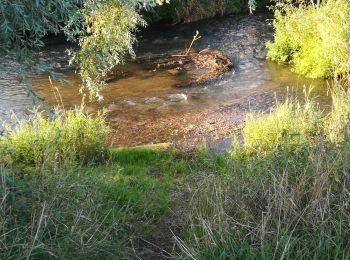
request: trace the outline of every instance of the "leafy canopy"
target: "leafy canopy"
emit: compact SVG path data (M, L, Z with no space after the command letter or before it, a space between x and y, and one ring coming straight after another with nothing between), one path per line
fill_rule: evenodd
M84 85L90 93L99 96L98 92L104 84L103 78L109 69L123 62L126 55L134 55L132 48L135 38L134 33L138 26L145 26L146 24L138 13L140 9L150 8L158 4L162 4L166 0L40 0L1 0L0 5L0 57L13 54L19 62L26 64L29 69L35 68L36 61L31 55L31 50L45 46L42 38L49 34L65 33L70 41L78 41L81 49L72 55L72 62L76 63L82 77Z

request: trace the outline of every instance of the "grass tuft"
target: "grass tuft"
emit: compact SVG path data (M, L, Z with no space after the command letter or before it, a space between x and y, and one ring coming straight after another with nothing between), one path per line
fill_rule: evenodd
M321 111L308 100L304 106L292 99L280 104L268 114L258 114L250 117L243 131L243 143L236 142L234 149L219 160L215 157L208 157L205 167L198 166L202 174L196 178L192 186L193 194L189 219L189 227L183 237L177 239L181 257L196 259L283 259L346 259L350 257L350 209L348 205L350 184L350 142L349 101L350 93L339 88L333 91L333 110L326 116L321 118ZM198 162L202 165L203 159Z
M76 165L90 164L102 161L108 153L107 136L108 138L109 128L105 122L104 114L100 113L95 116L85 115L82 108L73 110L63 111L56 110L52 118L50 118L37 111L33 118L27 121L14 121L11 125L7 125L5 134L0 137L0 152L4 161L16 171L22 174L32 174L41 171L51 170L55 171L61 168Z

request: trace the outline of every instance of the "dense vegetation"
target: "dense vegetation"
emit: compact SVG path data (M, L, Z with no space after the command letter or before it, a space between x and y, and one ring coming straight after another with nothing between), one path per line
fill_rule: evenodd
M285 258L290 259L346 259L350 257L349 223L350 217L348 204L350 183L350 93L342 90L333 93L333 110L325 117L320 117L321 113L311 101L307 101L306 105L301 107L298 102L289 100L279 105L268 114L261 114L249 119L243 130L243 146L238 143L229 154L222 156L203 157L199 168L202 175L198 177L191 205L190 222L189 228L180 245L184 256L194 259L232 259L236 258L257 259Z
M55 34L64 33L70 41L77 41L81 48L77 52L73 52L71 61L75 63L79 70L84 83L82 87L86 87L92 96L100 98L99 91L104 85L103 76L113 67L123 62L127 55L133 55L132 46L135 40L134 33L138 26L146 25L138 12L142 9L146 9L163 3L163 0L106 0L83 0L35 1L5 0L0 2L0 26L1 30L0 39L0 57L13 56L24 66L24 71L30 70L51 72L46 64L41 64L31 52L44 46L43 38L49 34ZM22 78L25 73L20 73Z
M268 45L269 50L268 57L272 60L281 63L289 63L295 72L312 78L327 77L338 77L349 73L350 69L350 27L349 23L350 17L350 3L346 0L328 0L322 2L319 6L312 4L305 5L301 4L297 5L283 3L276 5L274 26L275 30L275 37L273 42Z
M12 122L12 125L16 125L15 129L9 125L5 126L5 131L0 138L0 154L2 158L2 162L8 165L12 165L15 171L25 175L31 173L35 174L36 171L57 170L69 166L73 166L77 164L90 164L102 161L107 155L107 138L109 130L105 122L103 112L92 117L83 113L83 106L80 109L63 111L57 110L49 118L38 111L34 117L27 121Z
M70 259L148 258L157 257L138 243L157 233L158 239L170 243L169 257L184 259L350 259L350 174L350 92L345 82L349 67L349 2L344 0L328 0L317 5L284 3L276 6L274 26L276 30L274 42L269 44L269 58L281 62L289 62L297 72L312 77L335 77L331 92L332 106L329 112L322 111L306 92L304 101L289 97L265 113L249 113L240 133L232 134L232 149L224 154L215 154L204 148L193 154L185 154L168 147L159 146L117 149L109 148L108 137L111 131L102 112L93 116L84 113L82 108L68 111L59 109L45 113L37 113L28 121L16 120L7 125L0 139L0 259ZM107 70L121 61L125 54L132 54L133 31L140 25L144 24L139 13L138 1L111 1L74 2L61 6L44 1L36 1L36 14L44 18L47 24L36 23L34 16L25 22L18 19L19 14L34 12L32 1L14 1L18 7L10 5L13 1L1 1L0 10L7 10L0 23L6 34L0 35L2 54L7 55L18 50L25 52L32 47L41 47L43 35L76 28L72 35L78 36L81 49L73 58L80 64L83 77L88 85L93 80L92 93L96 94ZM206 2L197 0L182 3L210 9L198 11L200 18L227 12L225 1ZM169 225L163 230L164 219L170 211L179 205L184 211L173 210L171 221L181 218L183 222L173 235L176 242L173 246L164 233L169 232ZM177 13L176 19L186 20L189 14ZM155 1L143 1L149 7ZM75 26L68 21L79 21Z
M190 203L182 232L178 234L174 257L199 259L254 258L333 258L346 258L350 256L349 226L350 150L350 93L340 88L333 91L333 108L329 114L323 115L316 105L308 99L303 106L296 100L290 99L278 105L268 113L249 115L241 134L242 142L235 136L232 151L221 156L203 150L192 158L172 150L141 148L110 150L105 154L107 144L105 138L108 129L103 122L102 114L95 119L84 115L77 111L65 113L51 121L44 119L39 115L36 123L24 123L1 138L0 151L2 155L1 168L2 179L1 194L1 257L7 259L28 257L45 258L51 256L62 258L70 257L74 258L124 256L135 254L133 244L139 236L146 236L156 230L161 215L174 205ZM172 191L183 193L187 190L192 196L191 202L171 196ZM141 256L143 251L135 252Z
M82 88L87 88L92 98L102 99L99 93L105 84L104 80L108 72L115 66L124 62L127 57L134 57L133 45L135 41L135 32L139 28L147 25L141 14L145 15L146 19L152 22L163 20L174 22L183 21L187 22L230 13L235 13L247 10L249 5L254 9L255 5L262 6L268 3L263 0L258 1L236 0L221 0L217 1L197 0L175 0L171 1L161 0L129 0L125 1L119 0L83 0L35 1L5 0L0 2L0 26L1 30L0 39L0 57L13 56L18 60L23 67L19 74L23 78L28 70L51 73L52 78L58 75L46 64L41 64L32 53L33 50L42 48L44 44L43 37L53 34L65 34L69 41L77 42L80 48L78 51L71 51L71 62L76 65L83 82ZM33 94L28 84L29 93ZM159 9L152 10L158 5Z

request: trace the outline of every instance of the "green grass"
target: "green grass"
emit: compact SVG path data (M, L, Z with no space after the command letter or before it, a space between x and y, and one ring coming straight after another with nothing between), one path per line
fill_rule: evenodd
M171 197L171 192L175 190L177 182L189 172L188 164L184 161L183 156L166 146L117 149L109 149L107 141L109 130L102 113L93 116L84 114L81 109L66 111L57 111L51 118L38 113L29 121L14 122L0 138L0 194L1 198L0 211L0 259L45 259L52 258L67 259L113 258L130 257L134 255L131 242L135 237L144 236L154 229L160 217L175 203Z
M246 149L259 152L273 149L275 147L284 144L292 146L298 145L312 138L318 134L318 127L321 122L322 115L321 111L318 111L315 104L309 100L303 106L295 100L288 99L283 103L277 103L275 108L273 108L272 113L265 113L256 114L250 113L247 117L245 125L242 133L244 140Z
M108 148L107 139L109 132L109 128L105 121L103 112L93 117L83 113L83 108L74 110L64 111L57 110L51 117L46 116L42 113L37 112L32 119L25 121L14 121L7 125L4 135L0 137L0 147L1 163L5 164L19 174L33 174L45 171L55 171L65 167L70 167L76 165L91 164L103 161L106 157L108 153Z
M350 18L350 3L346 0L327 0L322 2L320 8L313 5L293 5L286 1L279 2L276 6L274 24L275 34L273 42L268 43L268 58L279 63L290 63L293 71L311 78L336 77L349 74L350 68L350 46L349 42L350 36L350 26L349 22Z
M289 101L279 105L267 114L257 114L250 116L247 124L242 131L243 143L236 142L231 152L223 156L203 155L196 168L201 175L194 178L193 191L189 217L189 226L183 236L177 240L181 251L180 258L205 259L283 259L346 259L350 257L349 223L350 219L350 208L348 207L350 183L350 93L336 88L333 93L333 109L327 116L320 118L321 111L308 100L303 106L295 101ZM288 133L294 133L291 138Z
M57 258L64 259L109 258L132 257L133 253L130 241L136 236L148 234L153 228L159 218L173 203L170 195L175 186L175 178L179 178L189 171L183 161L174 151L166 150L123 149L111 151L110 163L98 166L73 168L53 174L17 176L12 174L5 168L1 168L1 174L8 177L17 186L11 188L8 182L2 182L1 190L2 200L0 215L0 253L0 259L20 259L28 257L38 259Z
M157 233L157 239L172 243L166 235L162 236L165 224L171 225L174 218L181 218L180 233L176 230L176 243L173 258L189 259L346 259L350 257L350 205L350 92L344 88L334 87L332 91L333 107L327 115L311 100L300 103L294 98L278 104L267 113L250 113L240 136L234 137L232 150L222 156L203 149L193 156L182 154L166 145L110 149L102 159L96 160L92 153L106 147L106 142L98 141L89 146L90 140L101 140L96 136L105 136L107 127L100 116L91 117L75 111L63 112L66 116L50 119L39 117L39 121L26 122L1 137L0 190L0 259L45 259L134 258L138 255L146 256L142 246L138 247L137 238L148 238ZM11 161L23 154L32 156L28 147L32 147L40 158L51 158L51 160L24 160L20 167ZM84 153L67 153L56 145L70 140L74 147L85 149ZM61 133L68 133L57 135L54 129L58 126ZM54 158L60 158L59 162L70 162L58 165ZM28 167L36 171L23 172ZM90 132L95 123L98 128ZM37 128L41 134L36 136Z

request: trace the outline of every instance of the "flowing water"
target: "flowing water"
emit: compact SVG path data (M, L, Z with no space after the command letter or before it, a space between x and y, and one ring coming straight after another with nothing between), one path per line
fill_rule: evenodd
M289 68L266 61L266 42L272 39L273 33L268 15L263 14L250 16L233 16L211 19L195 23L173 26L155 26L139 33L136 49L139 60L129 62L119 70L125 75L121 79L110 82L102 92L104 99L101 103L87 101L86 110L92 112L105 106L109 111L107 118L115 132L111 138L113 146L136 145L161 142L170 142L182 147L195 146L205 140L218 149L226 149L229 142L227 138L234 132L249 110L258 110L263 111L274 105L277 99L282 99L288 92L304 100L304 88L313 88L312 95L324 107L331 105L327 92L326 81L306 79L290 72ZM186 75L172 74L167 71L158 70L150 61L156 55L182 50L190 43L197 29L202 38L194 43L194 48L198 50L207 49L219 50L227 54L234 63L234 70L204 84L185 88L179 87L188 79ZM64 52L68 45L54 45L36 54L39 58L65 73L66 83L54 82L54 88L50 85L47 75L31 75L31 81L35 92L44 99L45 104L53 106L61 102L59 96L54 94L56 86L59 91L65 108L81 104L82 97L79 92L80 79L67 64L68 55ZM15 64L11 64L14 68L0 78L0 118L8 119L12 110L20 117L28 116L32 107L31 98L26 96L25 92L16 77Z

